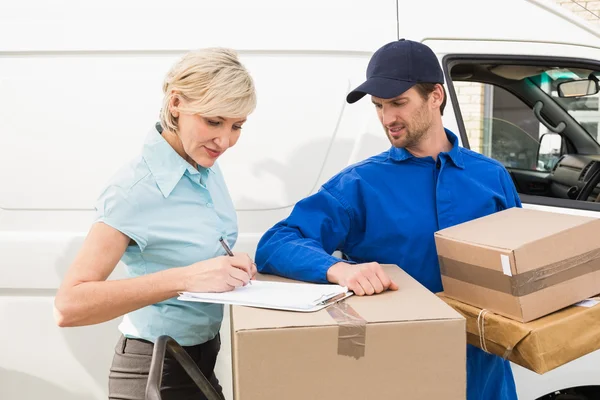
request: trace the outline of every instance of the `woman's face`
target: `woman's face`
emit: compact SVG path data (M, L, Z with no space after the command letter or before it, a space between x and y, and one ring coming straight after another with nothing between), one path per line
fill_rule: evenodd
M202 167L209 168L214 165L215 162L226 150L235 145L239 138L243 124L247 118L206 117L195 114L188 114L179 112L173 115L178 116L178 124L179 136L183 146L183 149L189 158Z

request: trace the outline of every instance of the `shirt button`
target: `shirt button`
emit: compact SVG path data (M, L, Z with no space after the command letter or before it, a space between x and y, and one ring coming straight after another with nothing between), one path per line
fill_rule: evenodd
M209 208L213 208L213 204L211 203L206 203L206 206Z

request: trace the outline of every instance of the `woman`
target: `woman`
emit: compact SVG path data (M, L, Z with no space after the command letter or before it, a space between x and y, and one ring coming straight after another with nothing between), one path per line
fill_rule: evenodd
M154 340L161 335L169 335L184 347L216 389L222 391L213 371L220 346L219 331L223 314L223 305L177 301L179 291L222 292L246 285L257 271L247 253L227 257L220 240L221 236L232 247L237 237L237 222L234 208L216 159L237 142L245 119L255 108L256 98L253 80L233 51L226 49L206 49L189 53L173 66L163 84L164 98L160 121L148 134L141 155L120 170L98 199L96 218L79 253L67 273L55 299L55 316L59 326L79 326L99 323L125 315L118 329L123 333L117 344L109 379L109 399L144 399ZM202 398L196 387L176 362L169 358L165 362L161 393L164 399ZM106 280L120 260L125 264L129 279Z

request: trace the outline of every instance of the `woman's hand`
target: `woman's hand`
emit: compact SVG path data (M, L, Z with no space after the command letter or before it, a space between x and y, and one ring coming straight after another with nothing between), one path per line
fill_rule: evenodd
M233 257L229 256L222 256L195 263L187 267L184 284L185 291L194 292L223 292L230 291L238 287L247 285L250 280L253 279L257 271L256 266L251 259L246 253L236 253Z

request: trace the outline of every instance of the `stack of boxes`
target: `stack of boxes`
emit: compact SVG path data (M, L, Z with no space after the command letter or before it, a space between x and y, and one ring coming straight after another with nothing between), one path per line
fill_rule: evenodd
M435 237L441 270L444 293L439 296L467 319L467 338L469 343L539 373L543 373L600 348L600 306L594 296L600 294L600 219L517 208L512 208L437 232Z
M600 293L600 219L513 208L440 231L435 236L445 293L436 296L395 265L384 265L385 272L401 287L399 291L388 291L375 296L352 297L311 314L234 306L231 314L234 398L238 400L288 400L314 398L345 399L382 398L432 399L437 398L464 400L466 396L466 342L537 372L543 373L600 348L600 308L593 296ZM282 277L262 276L258 279L285 281Z

